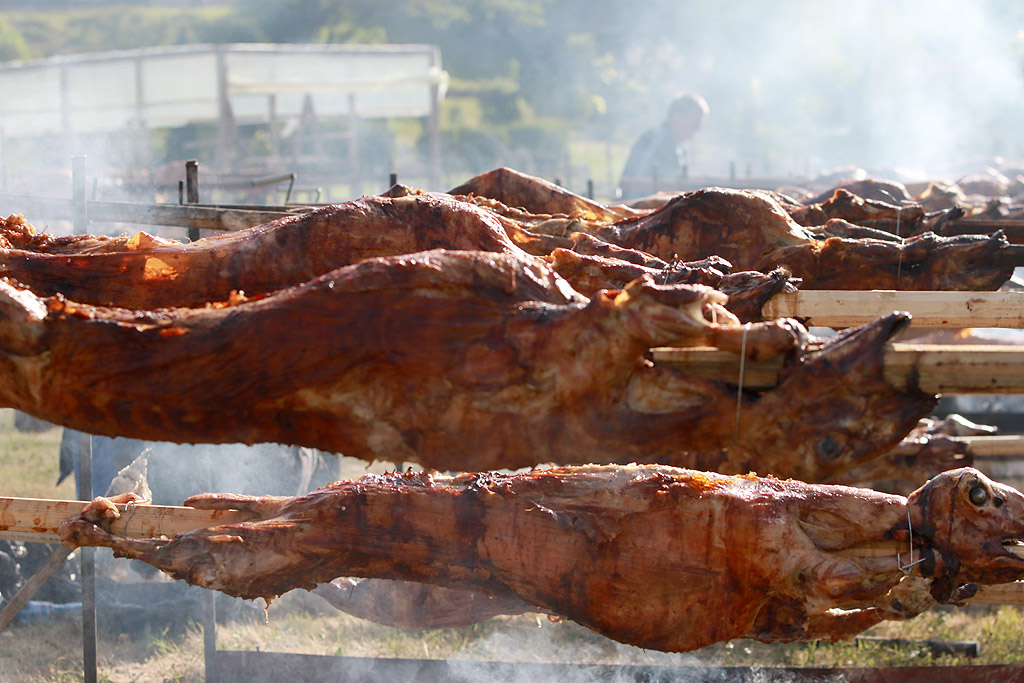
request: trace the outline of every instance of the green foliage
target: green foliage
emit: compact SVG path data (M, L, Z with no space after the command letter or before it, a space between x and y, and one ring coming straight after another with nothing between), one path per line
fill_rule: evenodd
M19 31L8 21L4 20L0 20L0 60L22 60L31 58L31 51L27 43Z

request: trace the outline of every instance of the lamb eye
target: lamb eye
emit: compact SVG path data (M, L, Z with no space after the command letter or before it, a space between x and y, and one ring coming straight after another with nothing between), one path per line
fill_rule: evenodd
M976 486L970 490L969 497L972 504L979 506L983 505L988 499L988 492L983 486Z
M819 453L827 460L834 460L842 454L842 448L839 442L835 439L829 436L828 436L819 441L818 448Z

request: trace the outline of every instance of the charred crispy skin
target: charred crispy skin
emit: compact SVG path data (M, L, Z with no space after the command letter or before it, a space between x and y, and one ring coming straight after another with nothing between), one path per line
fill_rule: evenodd
M1007 282L1015 267L1014 262L1024 254L1024 249L1017 245L1011 245L1001 234L942 237L927 233L909 238L900 243L880 240L852 239L834 237L812 244L781 248L765 255L751 266L753 270L764 269L771 264L784 264L802 279L801 289L879 289L956 291L969 290L995 290Z
M884 240L832 238L819 241L808 228L798 225L774 199L762 192L711 188L680 196L647 216L606 225L592 225L592 232L603 239L666 259L694 260L714 253L731 262L737 269L768 271L783 266L802 280L802 289L993 290L1006 283L1015 266L1024 264L1024 249L1008 243L1001 234L944 238L929 234L917 235L901 243Z
M0 281L0 403L53 422L99 434L178 442L233 443L276 442L310 446L371 461L414 462L439 470L478 471L556 463L657 461L729 472L762 471L820 482L890 448L932 408L936 397L894 388L884 381L881 364L884 342L907 322L906 316L891 316L837 338L815 353L800 351L806 332L792 320L742 325L722 307L723 294L700 286L662 286L643 279L586 300L540 261L490 253L439 250L406 256L366 260L295 288L233 306L146 312L93 307L57 298L41 299ZM737 388L647 362L649 348L673 345L712 346L758 358L792 358L776 389L762 393L744 392L737 412Z
M1024 577L1024 562L1002 544L1024 535L1024 496L968 467L941 474L906 498L869 490L745 476L732 477L665 467L636 465L564 468L513 475L490 473L444 478L426 473L390 474L337 483L295 499L252 500L263 520L188 532L171 539L130 539L113 536L103 528L118 512L109 499L98 499L61 527L64 544L112 547L117 555L145 561L176 578L239 597L271 599L296 587L310 588L340 576L410 580L517 601L573 620L618 641L655 650L686 651L733 638L752 638L767 642L849 638L883 620L911 618L935 604L957 598L967 584L1003 583ZM186 502L201 508L250 507L242 500L207 494ZM892 554L869 557L857 549L888 542ZM906 577L899 565L920 559Z
M871 197L864 197L842 188L836 188L830 197L788 211L799 224L806 226L823 226L829 219L839 219L862 226L884 230L891 233L906 236L914 233L925 217L925 210L920 204L910 203L905 190L897 196L884 197L881 192L873 193ZM907 203L902 203L906 199Z

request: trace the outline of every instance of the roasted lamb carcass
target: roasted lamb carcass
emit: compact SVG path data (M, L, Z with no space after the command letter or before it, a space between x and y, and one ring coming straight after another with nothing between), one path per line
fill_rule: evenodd
M908 201L904 205L898 198L876 199L869 199L842 189L838 189L826 199L788 210L789 214L800 224L808 227L823 226L833 219L839 219L860 226L881 230L894 235L907 236L918 232L918 227L925 219L926 215L923 206Z
M729 297L724 306L742 322L757 322L763 320L762 309L778 293L796 291L800 279L791 277L787 271L780 269L767 273L748 271L725 273L718 270L716 259L687 263L673 263L655 268L639 265L616 258L585 254L573 249L557 248L545 259L557 273L571 283L574 289L587 296L592 296L603 290L621 288L632 281L645 276L660 284L695 284L711 286Z
M734 638L751 638L766 642L848 638L884 620L911 618L931 606L965 597L975 585L1005 583L1024 577L1024 561L1004 545L1024 536L1024 496L968 467L943 473L906 497L868 490L752 476L727 476L666 467L630 465L559 468L514 475L491 473L443 477L425 472L366 476L356 481L339 482L297 498L250 498L209 494L188 499L187 504L206 509L242 508L259 519L180 534L174 538L134 539L114 536L104 528L127 499L98 499L60 528L64 544L111 547L116 555L145 561L178 579L243 598L271 599L295 588L311 588L340 576L409 580L521 602L574 621L624 643L664 651L686 651Z
M802 280L802 289L995 290L1008 280L1015 266L1024 265L1024 248L1009 244L1001 234L942 237L920 232L921 226L932 224L919 205L903 206L862 199L842 189L818 208L784 207L773 192L709 188L675 197L657 209L630 217L596 216L521 215L498 201L505 195L494 191L489 208L507 221L516 221L529 231L568 236L575 232L586 232L614 244L647 253L665 260L693 261L713 255L727 259L736 269L768 272L782 266ZM862 234L878 229L886 233L883 239L866 238L851 230L859 220ZM821 225L805 227L791 217L791 210L808 223L823 221ZM489 184L475 181L469 184L479 193L487 191ZM555 207L538 201L530 206L549 212ZM920 233L906 239L892 239L889 234L898 232L900 236ZM467 202L479 201L472 195L464 195ZM933 223L941 223L945 216L937 216ZM462 185L451 192L464 192Z
M833 483L866 484L875 489L905 494L914 489L917 482L931 477L946 470L973 465L975 456L971 448L971 441L962 437L994 434L998 428L994 426L975 423L954 412L942 419L924 418L888 453L872 460L836 478Z
M555 184L538 177L522 173L506 167L502 167L476 176L449 191L450 195L475 196L496 200L507 207L524 209L533 214L560 214L594 221L612 221L644 213L622 206L608 206L583 197Z
M740 270L768 271L783 266L802 281L802 289L994 290L1007 281L1015 266L1024 264L1024 248L1009 244L1001 234L942 237L927 233L899 241L832 237L821 240L812 229L798 225L774 199L762 192L711 188L679 196L662 208L640 218L590 226L594 234L607 241L667 259L694 260L713 253L727 260Z
M440 248L523 254L492 214L463 202L423 196L394 199L369 197L281 219L252 228L183 244L139 233L128 238L85 235L57 237L37 232L18 215L5 220L0 231L0 274L26 285L39 295L61 295L78 302L129 308L196 307L229 299L233 291L252 296L299 284L339 268L367 258L396 255Z
M296 285L335 269L368 258L397 255L437 248L490 251L525 258L531 253L555 262L549 254L561 248L571 249L588 267L560 262L562 275L581 293L590 297L600 288L619 288L647 273L660 283L693 283L717 286L731 266L721 259L705 259L691 265L668 262L583 235L570 238L530 234L515 223L486 210L448 196L419 194L399 197L366 197L345 204L335 205L237 232L184 244L139 233L130 237L75 236L57 237L37 232L18 215L0 222L0 272L42 295L60 294L81 303L143 309L170 307L199 307L228 299L262 295L281 288ZM760 320L760 306L776 293L796 281L772 276L770 280L731 279L726 286L744 321ZM593 273L602 269L602 277L594 278Z
M140 311L94 307L57 297L41 298L0 281L0 404L94 434L188 443L284 443L308 446L367 460L415 462L438 470L477 471L558 463L655 461L730 472L758 471L821 481L892 447L933 407L936 398L911 389L895 389L884 380L881 363L885 342L908 322L906 316L892 315L829 340L818 350L801 348L807 332L792 320L742 325L722 307L725 295L702 286L662 286L644 279L586 300L541 261L494 253L439 251L365 261L261 299L208 308ZM775 390L739 391L734 383L707 380L646 360L651 347L714 346L755 358L789 358Z

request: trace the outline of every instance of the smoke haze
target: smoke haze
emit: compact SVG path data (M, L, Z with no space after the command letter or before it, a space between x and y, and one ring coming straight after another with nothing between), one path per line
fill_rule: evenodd
M636 36L654 30L655 41L638 41L628 50L628 63L663 108L678 89L702 92L713 111L695 146L694 172L724 176L730 162L755 175L812 175L835 166L854 165L881 172L897 169L909 174L955 174L994 157L1020 157L1024 146L1018 121L1024 110L1021 38L1022 8L1008 2L960 3L948 0L891 3L868 0L858 2L714 3L684 3L668 16L655 16L647 27L636 27Z

